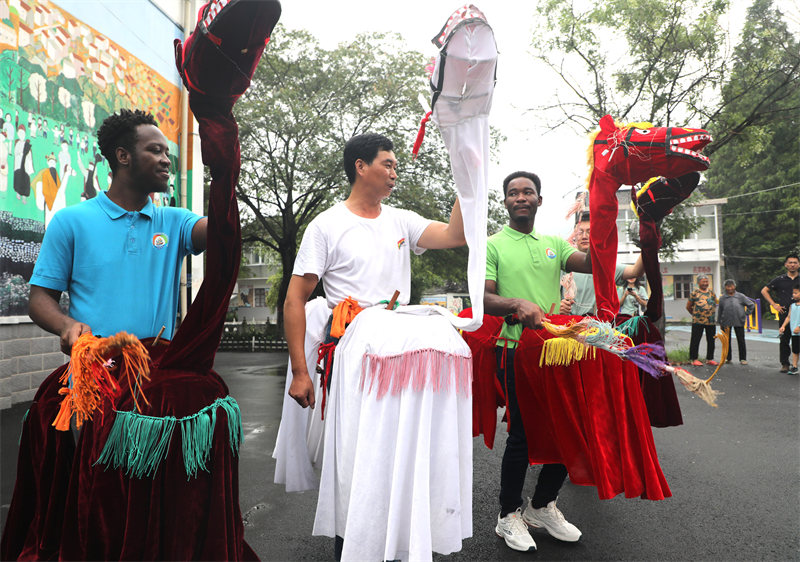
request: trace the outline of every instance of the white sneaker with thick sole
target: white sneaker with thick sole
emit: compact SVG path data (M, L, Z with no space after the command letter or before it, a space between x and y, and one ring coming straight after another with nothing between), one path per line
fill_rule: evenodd
M560 510L556 506L556 500L548 503L546 507L538 509L533 508L529 499L528 504L523 513L523 519L525 523L535 528L544 528L553 537L566 542L575 542L579 540L582 534L580 530L575 526L567 521Z
M536 545L528 530L527 526L522 518L521 510L519 507L516 511L508 513L504 518L499 515L495 531L498 536L504 539L508 547L514 550L521 551L536 551Z

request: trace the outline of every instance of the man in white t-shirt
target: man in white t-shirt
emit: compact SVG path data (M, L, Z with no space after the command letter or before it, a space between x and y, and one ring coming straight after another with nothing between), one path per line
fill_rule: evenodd
M350 382L335 378L343 374L335 369L327 407L323 393L322 403L325 416L325 453L314 534L336 535L336 558L430 558L432 550L446 554L460 549L461 539L471 535L471 454L470 399L429 395L403 398L385 396L376 402ZM292 378L287 393L303 408L316 405L315 390L309 370L316 367L306 353L306 303L320 280L324 286L328 310L349 298L365 309L388 300L399 290L398 304L407 304L410 297L410 251L420 254L426 250L457 247L466 244L460 206L457 198L448 224L425 219L415 213L382 204L395 187L397 162L391 140L378 134L364 134L349 139L344 150L344 168L352 190L347 199L320 214L308 225L298 252L284 306L285 335L288 343ZM387 453L383 460L389 463L392 456L405 457L418 440L422 449L428 449L431 457L416 459L419 466L430 466L430 490L406 495L403 483L416 482L413 455L403 467L402 474L386 483L369 470L381 470L380 464L358 452L359 431L346 429L359 425L357 412L374 407L375 418L370 420L368 448ZM430 338L461 345L468 356L469 349L452 326L423 321L412 328L407 314L385 319L392 325L369 334L376 346L388 330L401 347L422 330L439 330ZM393 414L407 411L409 399L436 403L439 426L447 429L426 437L412 437L418 424L429 425L421 409L404 423ZM354 352L337 349L336 362L357 364L356 370L361 373L362 356L349 356ZM377 310L371 309L351 327L339 347L345 348L357 338L359 322ZM350 506L350 479L358 480L359 492L351 491L359 498L366 494L372 502ZM385 503L397 493L406 499ZM433 449L447 451L445 462ZM455 505L444 517L438 512ZM385 425L400 429L379 431ZM295 439L306 439L305 433L299 433ZM392 417L382 425L380 417ZM444 477L456 486L440 482ZM401 329L413 330L415 334L403 333Z
M449 224L425 219L411 211L397 209L382 204L395 187L397 162L390 139L378 134L362 134L349 139L344 150L344 167L352 191L346 200L323 212L309 224L297 255L284 306L285 333L292 365L293 378L289 393L302 407L315 405L314 390L304 354L305 321L305 304L321 279L330 309L349 296L358 301L361 308L391 299L395 290L399 290L398 304L407 304L410 297L410 249L419 255L427 249L442 249L462 246L466 243L459 201L454 204Z

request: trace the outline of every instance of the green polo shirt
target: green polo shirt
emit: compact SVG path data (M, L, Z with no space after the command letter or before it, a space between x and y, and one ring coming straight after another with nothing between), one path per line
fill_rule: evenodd
M497 282L497 295L508 298L522 298L534 303L541 307L545 313L549 312L551 305L555 304L557 311L560 301L560 274L562 269L566 269L567 258L577 250L559 236L537 234L535 230L526 235L505 225L503 229L489 238L487 248L486 279ZM518 340L522 333L522 324L510 326L504 323L501 333L502 337Z

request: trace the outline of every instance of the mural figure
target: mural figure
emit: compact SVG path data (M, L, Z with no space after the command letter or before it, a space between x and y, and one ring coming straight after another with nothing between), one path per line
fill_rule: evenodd
M27 316L28 283L49 219L57 210L95 197L111 184L108 164L100 154L94 130L107 117L121 108L140 107L153 114L161 124L172 154L178 154L179 107L180 93L178 74L165 76L50 0L0 1L0 210L0 316ZM158 203L170 204L175 199L158 197ZM116 3L108 3L112 13Z
M77 159L79 167L83 175L84 180L83 191L81 194L81 200L85 200L93 198L96 196L99 190L99 186L96 173L97 166L103 159L101 154L95 153L94 158L89 164L88 166L84 166L81 157Z
M26 139L25 127L21 124L18 129L17 137L17 141L15 145L15 161L14 182L13 186L19 200L24 204L27 202L27 198L30 194L31 188L30 174L33 174L33 169L31 153L31 145L30 140Z

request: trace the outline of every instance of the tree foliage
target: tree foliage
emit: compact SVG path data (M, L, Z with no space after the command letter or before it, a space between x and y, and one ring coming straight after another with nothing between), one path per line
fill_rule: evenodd
M715 154L713 164L707 175L707 194L729 198L723 209L723 243L727 273L738 281L739 290L753 296L774 276L782 272L784 257L790 252L800 250L800 155L800 89L798 85L798 69L800 65L800 42L789 30L780 12L770 0L756 0L748 11L741 42L734 51L732 72L722 91L724 105L717 118L728 130L737 131Z
M555 124L573 123L583 130L593 129L601 117L608 113L621 121L649 121L662 126L673 126L706 121L708 94L720 88L726 71L726 55L720 51L725 37L718 20L727 8L727 0L605 0L584 4L585 10L578 9L575 3L549 0L540 5L541 25L534 41L538 58L553 70L567 87L567 95L559 94L555 103L542 109L557 109L562 117Z
M424 55L406 49L396 35L375 34L361 35L332 49L325 49L306 31L291 31L278 26L257 70L250 89L236 107L242 148L242 171L237 192L242 210L244 242L257 241L280 256L281 281L277 290L278 320L282 324L282 307L301 237L307 224L320 212L348 195L347 183L342 166L342 149L352 135L368 132L382 133L393 140L398 161L398 186L388 204L413 210L427 218L447 221L455 196L448 157L435 127L430 128L419 157L412 161L410 151L423 111L417 100L420 94L428 95ZM418 295L422 289L466 274L466 252L437 251L412 260L413 293Z
M704 150L707 155L729 150L728 156L713 159L705 194L721 198L744 185L775 186L797 180L797 98L800 87L800 78L797 42L786 28L783 16L770 0L754 0L740 43L731 50L731 36L720 23L728 8L728 0L601 0L587 4L549 0L539 5L540 25L533 43L537 55L567 87L558 89L553 102L535 109L550 117L550 127L570 125L583 131L592 129L603 115L610 114L620 121L649 121L662 126L691 126L710 130L715 141ZM760 173L744 162L765 161L764 152L782 130L781 143L795 155L793 161L780 163L771 157ZM755 217L729 215L724 224L725 241L746 240L754 234L743 227ZM681 219L680 208L664 221L664 229L677 243L700 225ZM749 143L750 154L742 155L743 142ZM738 207L729 203L724 212L733 213ZM665 241L663 255L675 250ZM775 250L767 251L768 243L760 249L768 255ZM797 228L789 228L796 242ZM741 156L741 165L730 165ZM775 215L771 217L790 219L788 215Z

